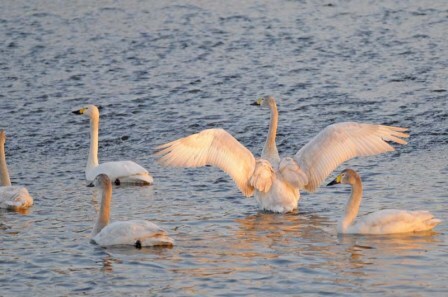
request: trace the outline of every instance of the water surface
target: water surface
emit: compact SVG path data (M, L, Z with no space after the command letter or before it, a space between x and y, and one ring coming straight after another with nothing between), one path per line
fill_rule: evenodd
M219 2L195 1L6 1L0 3L0 128L7 130L7 159L13 183L27 186L36 204L24 214L0 210L0 287L2 296L56 296L247 295L258 296L278 294L355 296L366 295L444 296L448 293L447 178L448 172L448 38L448 7L445 1L223 1ZM432 234L388 236L336 236L335 227L350 191L347 187L320 188L315 194L302 193L298 212L282 215L259 212L254 199L245 199L227 175L215 168L183 169L161 168L151 154L156 145L208 128L223 127L259 156L268 128L268 111L249 106L259 95L271 94L278 98L280 115L277 141L281 155L291 155L328 124L340 121L358 121L410 127L409 145L398 147L396 152L351 161L337 169L351 167L359 171L364 180L365 197L360 214L383 208L428 209L444 221ZM93 189L85 187L84 168L88 151L88 120L69 113L87 103L101 105L99 161L131 159L148 168L156 180L153 187L114 187L112 220L149 219L165 228L177 242L173 249L104 249L88 242L99 198Z

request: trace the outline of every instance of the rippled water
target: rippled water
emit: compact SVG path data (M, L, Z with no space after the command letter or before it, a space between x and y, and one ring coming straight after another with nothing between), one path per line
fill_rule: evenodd
M199 295L269 295L281 293L295 295L365 295L446 296L448 292L448 216L448 91L448 4L443 1L28 1L1 1L0 6L0 128L7 129L7 159L13 183L26 185L35 199L35 206L25 213L0 211L0 296L94 295L102 296ZM168 169L159 167L151 154L156 145L211 127L224 127L257 155L261 152L268 125L268 111L249 107L249 103L264 93L278 97L280 116L278 142L280 154L293 154L325 125L340 121L361 121L411 127L410 142L393 153L351 161L338 169L351 166L364 177L365 193L361 213L384 208L428 209L444 221L432 234L389 236L336 236L335 226L349 193L348 187L320 188L317 193L302 195L297 213L282 215L259 212L254 199L244 199L229 178L216 168ZM132 159L147 167L156 179L153 187L115 187L112 219L146 218L166 228L177 243L172 249L103 249L88 242L98 198L93 190L85 187L84 170L88 149L88 120L69 113L86 102L102 105L100 132L100 161Z

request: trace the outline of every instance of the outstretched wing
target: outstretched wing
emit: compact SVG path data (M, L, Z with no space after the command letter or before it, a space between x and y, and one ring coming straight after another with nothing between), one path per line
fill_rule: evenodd
M255 159L252 153L231 135L223 129L208 129L200 132L157 147L156 155L160 156L159 161L162 165L178 167L198 167L208 165L212 165L218 167L231 176L240 190L247 197L253 194L254 189L249 182L254 170L255 164Z
M308 178L304 171L302 170L294 159L290 157L285 157L280 161L279 168L279 172L285 181L295 188L300 188L298 189L304 188L305 185L308 184Z
M352 158L359 156L367 156L374 155L389 151L394 151L393 147L386 142L389 141L401 144L408 143L402 139L408 137L406 128L350 122L344 122L328 126L297 152L294 158L302 169L307 174L308 180L305 189L309 191L314 191L334 169L344 162Z

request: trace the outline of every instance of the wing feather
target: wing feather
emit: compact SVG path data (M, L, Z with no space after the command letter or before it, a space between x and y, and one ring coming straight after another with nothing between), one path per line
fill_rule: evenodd
M238 187L245 196L251 196L254 190L249 181L253 173L255 165L255 159L252 153L240 143L230 134L222 129L207 129L195 134L159 146L156 153L159 157L159 162L163 165L177 167L199 167L209 165L215 166L221 169L232 177Z
M294 158L299 165L308 177L308 183L304 188L309 191L314 191L334 169L344 162L352 158L359 156L368 156L390 151L394 151L394 149L387 141L403 144L408 143L401 138L406 138L410 135L404 133L408 129L398 127L349 122L335 124L328 126L297 152Z

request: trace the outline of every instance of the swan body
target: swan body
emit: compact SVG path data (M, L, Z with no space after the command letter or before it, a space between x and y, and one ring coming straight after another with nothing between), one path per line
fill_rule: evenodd
M352 192L345 209L344 215L338 223L337 232L344 234L386 234L405 233L427 231L432 229L442 221L435 218L429 211L421 210L412 211L393 209L387 209L374 212L360 218L355 222L359 209L362 198L362 184L360 176L353 169L345 169L331 182L327 185L341 184L350 184L352 188Z
M129 221L120 221L114 222L106 226L101 232L94 236L92 240L99 245L104 247L118 245L132 245L138 247L165 246L171 246L174 244L174 240L167 236L167 233L162 229L153 223L145 220L131 220Z
M106 174L100 174L95 179L93 183L96 186L100 188L102 197L100 211L95 225L92 232L92 241L99 245L104 247L118 245L131 245L140 248L146 246L171 246L174 244L174 240L168 236L166 232L155 224L149 221L143 220L118 221L109 224L110 218L110 211L112 195L112 182Z
M296 209L300 195L301 189L313 192L336 167L347 160L359 156L367 156L395 150L387 141L406 144L402 138L408 137L405 128L351 122L339 123L328 126L297 152L294 156L280 158L275 141L278 119L278 113L275 99L271 96L266 96L257 100L256 105L270 108L271 118L268 135L260 158L256 159L252 153L231 135L223 129L209 129L159 146L156 153L159 157L159 162L165 166L186 167L196 167L208 165L212 165L220 168L232 177L240 191L247 197L254 195L261 209L276 212L284 213Z
M1 129L0 134L0 179L1 183L0 192L0 208L13 209L22 209L27 208L33 205L33 199L26 188L21 186L11 186L11 183L7 167L4 147L6 139L5 131Z
M87 163L85 170L85 174L87 182L92 182L98 174L106 174L115 184L119 184L123 183L132 184L149 185L153 183L153 179L147 170L138 164L132 161L122 161L106 162L99 165L98 158L98 141L99 119L99 109L94 105L86 105L88 106L72 112L81 115L87 115L90 119L91 136L90 143L90 150Z
M114 183L117 184L125 183L130 184L153 184L153 178L149 174L143 167L132 161L113 161L109 162L102 163L97 166L90 169L91 170L86 170L86 181L93 181L97 175L102 174L107 174Z
M2 186L0 189L0 208L11 209L23 209L28 208L33 205L33 198L25 187L17 186Z

